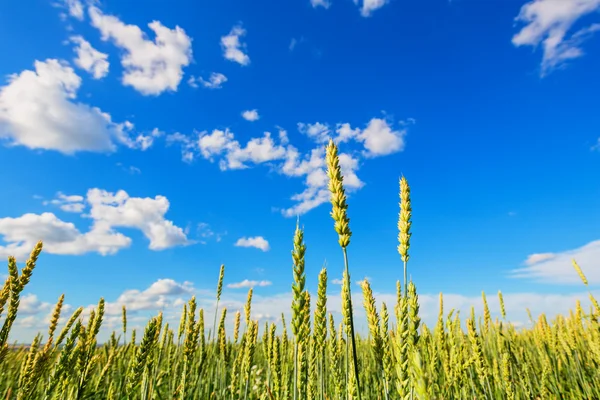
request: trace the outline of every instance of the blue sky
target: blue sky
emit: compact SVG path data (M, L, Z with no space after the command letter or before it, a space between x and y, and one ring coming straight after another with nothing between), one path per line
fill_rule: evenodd
M5 192L0 207L0 256L16 255L23 262L36 240L45 240L45 249L25 296L13 339L26 341L45 326L52 305L63 292L70 307L94 305L102 295L108 303L107 327L118 323L121 303L132 309L132 325L143 326L149 315L162 309L174 321L183 301L195 294L211 311L219 265L226 264L226 286L223 303L231 312L240 308L249 286L255 286L255 318L276 320L282 311L288 313L292 276L290 251L297 214L306 231L308 286L314 291L319 270L327 260L332 311L338 310L342 261L329 211L323 165L324 143L330 137L338 142L349 195L352 241L349 251L353 281L368 277L380 301L393 302L396 280L402 276L397 246L398 178L404 173L412 187L413 233L409 270L421 294L423 319L430 322L437 315L437 293L446 294L446 308L480 309L480 291L486 290L493 311L497 311L496 291L503 290L511 320L525 324L527 306L534 314L564 312L587 296L569 262L575 256L593 285L600 283L599 195L600 121L597 110L599 53L600 2L596 0L469 1L331 0L254 1L224 0L208 5L190 1L136 2L61 0L28 0L0 4L0 76L0 182ZM353 287L357 312L361 313L360 286Z

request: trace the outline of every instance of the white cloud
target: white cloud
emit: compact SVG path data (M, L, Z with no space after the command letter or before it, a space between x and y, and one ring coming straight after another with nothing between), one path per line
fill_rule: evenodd
M158 311L168 307L173 307L174 300L168 299L180 295L192 295L194 292L194 288L191 282L185 282L181 283L177 282L172 279L158 279L149 287L142 291L135 289L130 289L125 291L113 302L107 302L105 305L105 313L110 316L120 316L122 312L122 306L125 305L128 312L134 312L146 310Z
M206 244L206 240L213 239L217 242L221 241L223 236L227 234L227 232L223 232L219 233L215 232L208 223L200 222L197 226L197 233L200 238L203 238L199 241L203 244Z
M244 279L243 281L234 283L227 284L227 287L230 288L236 289L240 288L261 287L269 286L273 283L271 281L265 280L260 281Z
M239 25L233 27L228 35L221 37L221 46L223 50L223 54L225 59L239 63L241 65L245 66L250 64L250 57L245 53L247 45L241 42L240 38L246 35L246 31Z
M390 0L354 0L354 3L358 5L360 2L360 12L363 17L367 17L371 16L374 11L382 7L387 4Z
M158 21L153 21L147 25L155 33L156 37L154 41L147 39L145 34L137 25L127 25L114 16L106 15L96 7L90 6L89 13L92 23L100 32L104 41L112 40L116 46L124 51L121 60L124 71L122 79L123 84L130 86L145 95L158 95L167 90L176 91L183 76L183 67L188 66L192 59L191 39L179 25L172 29L167 28Z
M74 36L69 39L77 45L74 49L78 57L75 60L75 64L91 74L95 79L99 79L105 77L109 71L108 55L93 48L90 43L81 36Z
M243 237L237 240L234 246L241 247L253 247L261 250L264 252L268 251L270 247L268 241L261 236L255 237Z
M394 131L385 120L377 118L373 118L358 137L364 144L368 156L373 157L391 154L400 151L404 150L404 136L407 132L404 130L398 130Z
M527 24L512 39L512 43L516 46L538 46L541 42L543 50L543 56L541 66L542 77L555 68L563 66L565 62L580 57L584 54L580 46L582 42L594 32L600 29L600 24L593 24L578 30L574 34L569 34L572 27L579 19L600 9L600 0L572 0L568 1L546 0L534 0L524 4L515 20Z
M8 84L0 89L0 139L8 139L10 145L20 145L33 149L55 150L67 154L72 154L78 151L115 152L118 143L134 148L137 144L128 137L133 126L130 122L118 123L113 122L111 116L97 108L76 101L76 94L81 84L81 79L68 64L53 59L35 62L35 71L29 70L9 76Z
M205 80L201 77L197 77L191 76L188 80L188 84L192 87L197 88L199 83L204 87L210 89L220 89L224 83L228 80L226 76L222 73L218 73L212 72L208 80Z
M407 132L406 129L394 130L385 119L378 118L374 118L369 121L367 127L363 130L357 129L352 129L349 123L339 124L336 131L339 142L345 142L352 139L364 144L366 157L375 157L389 155L404 150L405 145L404 138Z
M49 201L44 201L43 204L46 205L50 204L58 206L62 210L66 212L81 213L85 207L84 200L84 196L74 195L66 195L60 192L57 193L57 198Z
M34 315L48 310L52 308L52 305L49 303L40 301L35 294L28 293L21 296L20 302L18 310L19 315Z
M198 146L203 157L207 159L212 160L214 156L222 154L225 150L232 149L240 144L234 140L234 134L227 129L224 131L216 129L211 133L202 133L198 141Z
M275 144L269 132L265 132L263 138L253 138L244 147L234 138L234 134L227 129L225 131L217 129L210 133L202 132L197 142L197 147L203 157L213 162L216 156L224 156L219 163L221 170L234 169L242 169L247 168L247 162L259 164L284 158L286 153L285 148ZM188 141L187 149L194 146ZM186 139L182 139L185 143Z
M107 301L105 308L105 321L99 335L99 342L102 343L108 339L112 330L121 325L121 307L126 304L128 312L128 330L137 329L139 333L151 316L155 315L159 310L164 312L164 321L175 327L179 323L181 306L190 296L195 295L199 308L203 308L205 321L211 321L214 317L215 300L213 290L195 289L191 282L177 282L171 279L160 279L144 290L134 289L125 290L115 301ZM519 327L530 326L526 308L530 310L535 319L544 312L550 321L558 314L567 315L570 309L574 309L577 300L580 300L584 309L588 309L590 304L587 292L581 291L568 294L512 293L504 291L503 295L508 321ZM27 307L31 314L19 316L11 333L12 337L20 342L30 342L37 331L47 328L51 310L47 302L34 297L28 300L32 307ZM253 296L251 318L279 322L282 312L290 322L292 293L288 292L271 295L265 295L255 292ZM449 293L444 295L444 304L445 316L452 308L460 312L462 322L469 314L473 305L477 316L483 315L483 305L480 295L471 296ZM419 292L420 316L423 322L431 328L436 324L438 313L438 294L424 293ZM246 299L246 292L229 291L223 294L220 304L229 310L225 328L231 333L233 324L234 310L243 310ZM356 328L360 334L367 334L368 330L361 291L355 289L352 296ZM391 311L397 299L392 282L386 291L380 291L375 285L372 289L379 309L384 301ZM341 298L333 289L328 292L327 308L333 315L337 323L341 319ZM495 293L487 293L487 300L493 319L500 316L499 300ZM91 305L84 310L84 318L88 318ZM69 315L67 310L61 318L61 325ZM599 297L600 292L593 291L594 296ZM71 305L65 304L66 310L72 309ZM310 293L315 299L317 293Z
M37 241L44 240L44 250L51 254L76 255L94 252L104 255L113 254L124 248L129 247L132 240L114 229L121 227L139 229L150 242L149 249L160 250L180 245L191 244L183 230L164 217L170 206L169 202L163 195L152 198L130 197L124 190L113 193L98 189L90 189L87 194L86 203L90 208L88 214L81 216L93 220L89 232L83 233L72 223L62 221L52 213L33 214L29 213L16 218L0 218L0 236L6 244L0 247L0 257L13 255L20 259L26 258ZM78 204L79 196L59 196L59 205L67 207L72 212L76 211L73 205Z
M524 267L515 269L510 272L511 276L515 278L525 278L547 283L574 284L581 284L581 280L572 266L572 259L575 259L591 284L600 284L600 240L596 240L578 248L557 253L543 253L530 255L524 263Z
M331 1L329 0L310 0L310 2L313 8L322 7L326 9L330 7L331 5Z
M251 122L256 121L260 118L257 110L255 109L251 110L247 110L243 112L241 114L244 119Z
M73 223L62 221L52 213L43 213L39 215L30 213L16 218L0 218L0 233L6 245L0 247L0 256L5 257L11 255L24 260L38 240L44 240L44 250L50 254L63 254L78 255L94 251L103 255L116 253L120 249L128 247L131 243L131 239L119 233L114 232L110 228L98 227L84 234L79 231Z
M289 144L289 138L286 130L280 127L278 127L279 131L279 135L278 133L280 143L283 145L285 145Z
M263 137L259 138L253 138L247 143L245 147L233 146L228 153L226 157L226 162L220 163L221 169L237 169L246 168L248 162L255 164L259 164L282 159L286 156L286 149L282 146L275 144L269 132L265 132Z
M165 133L157 128L154 128L150 133L145 135L141 133L137 135L135 139L132 143L134 147L144 151L151 147L156 139L161 137L165 135Z
M318 143L326 143L330 137L331 131L328 125L318 122L313 124L307 123L298 123L298 130L302 133L306 135L314 141Z
M343 143L348 142L351 140L356 140L361 133L361 129L357 128L352 129L349 123L344 123L342 124L338 124L336 131L337 135L336 140L339 143Z
M365 148L365 156L370 157L382 156L392 154L403 150L405 145L404 140L406 133L406 129L394 130L390 124L385 119L379 118L372 118L367 125L365 129L352 128L349 123L341 123L337 124L335 133L338 135L334 138L337 143L345 143L352 140L363 144ZM298 127L299 131L307 136L317 143L324 144L333 136L332 131L327 124L317 122L313 124L308 123L298 123ZM407 124L405 121L401 124Z
M297 204L289 208L282 210L282 214L287 217L292 217L304 214L322 204L326 203L330 198L330 193L327 187L328 179L326 174L325 155L325 151L323 145L312 150L310 156L306 156L300 161L300 156L296 149L290 146L287 156L286 161L281 169L282 173L289 176L305 176L305 190L292 196L292 200ZM357 177L356 172L359 167L358 160L347 153L339 153L340 165L344 178L345 188L350 193L363 187L364 183Z
M529 255L525 262L525 264L529 266L554 258L556 255L553 253L535 253L537 254L533 254Z
M341 285L343 284L343 280L341 279L335 278L331 280L331 283L335 285Z
M70 16L78 20L82 21L84 18L84 6L80 0L61 0L61 3L56 4L60 7L65 8Z
M164 216L170 207L170 203L166 197L158 195L153 198L130 197L124 190L113 193L98 189L91 189L87 195L87 200L91 207L90 216L99 224L103 224L112 227L126 227L139 229L150 241L149 248L153 250L160 250L180 245L185 245L190 243L181 228L176 226L172 221L166 220Z
M184 301L181 296L190 297L195 294L199 296L199 300L203 304L203 299L208 297L208 292L196 290L191 282L178 282L172 279L158 279L147 288L143 290L135 289L127 289L113 301L105 301L105 314L99 336L100 343L106 342L112 331L121 327L122 306L126 306L127 312L128 331L135 329L139 332L146 324L148 319L160 311L164 311L164 322L168 322L173 326L177 324L179 320L177 313ZM27 293L22 296L19 314L15 323L11 336L20 343L30 343L32 338L38 331L47 329L50 321L54 305L40 300L36 295ZM64 303L58 325L63 325L70 316L73 308L70 304ZM88 318L92 309L97 307L97 304L91 304L83 309L82 317L85 323Z
M141 174L141 169L137 167L130 165L131 166L126 166L119 162L115 164L126 172L133 175L137 174Z
M274 171L290 177L304 178L304 190L290 197L294 204L287 208L277 208L285 217L292 217L303 214L328 201L330 196L327 186L325 159L325 143L331 135L338 143L357 142L364 146L362 153L340 150L340 165L348 194L365 186L357 175L363 157L369 158L387 155L404 150L404 139L408 125L413 124L414 120L409 120L398 123L403 128L395 130L385 119L372 118L364 130L351 128L349 124L338 124L334 133L327 124L318 122L313 124L298 123L298 129L316 143L316 147L304 154L291 144L287 133L282 127L277 127L279 143L276 142L269 132L264 132L263 137L250 139L243 148L230 129L200 132L197 139L180 134L171 135L168 139L168 143L181 142L183 161L192 162L198 153L204 158L212 162L218 162L221 170L231 170L248 168L253 165L266 164Z

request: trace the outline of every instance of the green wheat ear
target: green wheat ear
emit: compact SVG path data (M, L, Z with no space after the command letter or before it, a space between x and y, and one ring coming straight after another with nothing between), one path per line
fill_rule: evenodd
M410 188L405 177L400 178L400 209L398 223L398 240L399 244L397 248L403 263L404 271L404 295L406 296L408 286L407 283L407 263L409 259L409 253L411 233L410 230L412 224L411 220L412 212L410 194Z
M326 155L327 173L329 180L328 188L331 194L331 199L332 207L331 216L334 221L334 230L338 233L340 246L344 249L350 244L351 232L349 226L349 219L347 215L347 210L348 206L346 202L346 197L345 190L343 186L343 178L339 163L338 148L331 139L326 149Z
M247 300L244 307L245 319L247 329L250 323L251 313L251 306L253 294L253 288L249 288L247 296Z

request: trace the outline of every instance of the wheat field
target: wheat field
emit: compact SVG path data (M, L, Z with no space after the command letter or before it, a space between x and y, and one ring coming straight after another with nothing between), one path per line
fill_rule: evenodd
M542 313L531 328L517 329L506 320L502 294L498 292L502 318L493 320L483 294L484 314L476 317L472 307L462 329L459 313L451 310L445 314L440 293L438 322L432 330L420 322L418 297L415 284L407 279L411 232L411 211L410 188L405 178L400 179L400 211L398 221L398 250L404 279L397 281L397 304L377 304L367 280L361 286L369 331L367 338L355 334L352 310L362 305L352 304L347 251L352 236L346 198L336 144L329 142L326 159L334 227L345 262L342 290L342 319L336 322L327 309L327 269L320 271L316 299L312 299L306 289L304 231L297 225L293 238L293 293L291 321L261 325L251 317L252 288L242 314L236 311L233 329L225 329L227 309L219 307L225 271L221 265L216 293L215 320L206 327L203 309L199 309L194 296L184 305L178 329L164 322L162 313L151 319L136 341L136 331L127 331L127 310L123 306L122 329L101 346L97 345L97 336L103 322L104 300L100 300L85 324L79 307L61 330L57 330L64 294L55 305L47 335L38 334L29 346L9 346L9 334L18 314L20 295L32 277L43 244L38 242L20 273L13 257L8 260L8 276L0 292L0 395L2 399L144 399L302 400L385 399L600 399L600 306L590 292L591 309L586 311L578 301L568 316L559 316L550 322ZM588 282L574 260L572 264L587 288Z

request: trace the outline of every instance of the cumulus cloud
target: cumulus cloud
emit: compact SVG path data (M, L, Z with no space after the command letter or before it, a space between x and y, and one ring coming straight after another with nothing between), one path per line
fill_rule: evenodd
M384 119L378 118L372 118L369 122L365 129L361 130L357 128L352 129L349 123L339 124L336 131L339 142L345 142L352 139L362 143L365 149L364 154L368 157L374 157L383 156L398 152L403 150L405 145L404 138L407 132L406 129L401 129L395 130L390 126L389 122Z
M221 46L223 51L223 55L225 59L236 62L241 65L245 66L250 64L250 57L245 53L247 45L241 41L241 38L246 35L246 31L239 25L233 27L229 34L221 37Z
M348 123L338 123L334 135L329 125L323 123L317 122L313 124L307 123L298 123L298 130L317 143L327 143L331 137L338 143L344 143L352 140L363 144L365 150L364 155L368 157L375 157L382 156L398 152L404 150L404 137L407 131L404 127L401 129L394 129L387 120L380 118L372 118L364 129L354 128ZM408 124L404 122L401 124Z
M248 167L248 163L258 164L270 161L278 160L284 158L286 151L284 147L276 144L272 138L270 132L265 132L263 138L253 138L243 147L235 138L233 133L227 129L225 131L216 129L210 133L206 132L201 132L197 143L197 147L204 158L212 162L219 156L224 157L220 160L219 165L222 170L233 169L243 169Z
M155 311L174 306L175 301L174 297L184 295L191 296L195 290L192 283L187 281L182 283L177 282L172 279L158 279L145 290L131 289L125 291L114 301L105 303L105 313L109 316L120 316L122 312L122 306L125 305L128 312L134 312L150 310Z
M259 249L266 253L270 248L268 241L261 236L255 237L243 237L237 240L234 246L241 247L251 247Z
M330 138L331 131L328 125L318 122L313 124L307 123L298 123L298 130L302 133L306 135L314 141L321 143L326 143Z
M533 0L522 6L516 21L526 24L512 39L512 43L516 46L537 46L541 44L543 51L541 67L541 76L545 75L554 69L562 66L568 61L580 57L584 54L581 45L587 38L600 29L600 23L595 23L581 28L570 34L575 23L583 17L600 10L600 0L577 0L567 1L545 0Z
M265 280L258 281L245 279L244 281L233 283L227 284L227 288L237 289L241 288L260 287L270 286L272 283L271 281Z
M75 64L92 75L94 79L99 79L105 77L109 71L108 55L99 51L92 47L90 43L81 36L74 36L69 39L76 44L75 50L77 57L75 60Z
M251 122L256 121L260 118L257 110L255 109L251 110L247 110L243 112L241 114L244 119Z
M224 161L220 163L221 169L237 169L246 168L248 163L259 164L283 159L286 155L286 149L282 146L275 143L269 132L265 132L262 138L254 138L247 142L246 146L233 145L229 150Z
M367 17L371 16L374 11L382 7L387 4L390 0L354 0L355 5L356 3L360 8L360 12L363 17Z
M388 120L379 118L372 118L364 129L352 128L349 123L338 124L334 132L327 123L298 123L298 130L313 141L316 146L305 154L290 143L290 139L286 130L278 126L279 133L275 139L270 132L264 132L263 137L252 138L244 145L237 140L235 134L227 128L223 130L218 129L196 133L196 137L183 135L179 133L171 135L167 138L168 143L181 143L183 161L192 162L198 155L212 162L218 162L220 169L224 171L249 168L255 165L266 164L273 171L289 177L302 178L304 182L304 190L291 196L292 206L285 208L275 208L288 218L304 214L329 200L325 160L325 146L330 137L341 145L339 154L340 165L348 193L358 190L364 186L364 182L358 177L357 173L364 159L389 155L404 150L408 126L415 122L411 119L397 123L401 127L396 130ZM361 144L363 148L361 152L343 149L352 142Z
M132 228L141 231L149 241L149 250L161 250L175 246L191 244L183 230L164 217L170 206L166 197L145 198L131 197L123 190L113 193L98 189L90 189L85 199L89 212L80 216L93 220L88 232L82 233L73 223L63 221L54 214L49 212L38 214L29 213L15 218L0 218L0 236L6 244L0 246L0 257L12 255L21 260L26 258L37 241L44 240L44 250L51 254L78 255L94 252L104 255L114 254L120 250L130 246L132 239L115 230L118 228ZM82 212L80 196L68 196L60 194L55 204L72 212Z
M222 73L218 73L212 72L208 79L209 80L205 80L201 77L197 77L191 76L188 80L189 85L194 88L198 88L200 83L204 87L210 89L220 89L224 83L228 80L226 76Z
M310 155L306 155L302 158L299 152L294 147L290 146L286 160L281 169L282 173L288 176L305 177L304 183L305 187L304 191L300 193L294 194L291 198L295 203L293 206L282 210L282 214L287 217L291 217L304 214L329 200L330 193L327 187L328 181L326 173L325 154L325 150L323 146L313 149ZM359 179L356 173L359 167L358 159L346 153L339 153L340 168L344 177L345 188L350 193L363 187L364 183Z
M542 253L530 255L525 261L523 267L514 269L509 274L515 278L531 279L539 282L548 283L573 284L582 284L578 275L571 264L574 258L586 276L590 284L600 284L600 239L586 244L578 248L556 253Z
M367 152L367 156L374 157L394 153L403 150L404 146L404 142L403 138L406 132L405 130L400 130L394 131L384 119L375 118L370 121L368 125L357 138L362 141Z
M100 31L104 41L110 40L123 51L121 63L124 68L122 79L123 84L131 87L145 95L158 95L168 90L176 91L183 76L183 67L188 66L192 59L191 39L179 25L173 29L167 28L158 21L151 22L147 25L155 34L155 41L147 39L146 34L136 25L129 25L124 23L116 17L104 14L99 8L92 6L88 9L92 25Z
M217 129L210 133L202 133L198 141L198 146L203 157L212 161L213 157L221 154L227 150L231 150L236 147L239 147L239 143L235 141L233 133L227 129L223 131Z
M67 63L53 59L35 62L35 70L26 70L18 74L10 74L7 85L0 88L0 139L6 139L10 145L19 145L34 149L54 150L67 154L72 154L78 151L111 152L116 150L118 143L134 148L139 145L129 137L134 125L127 121L120 123L113 122L111 116L97 108L76 101L76 95L82 80Z

